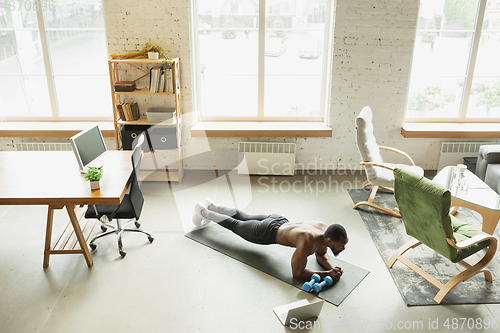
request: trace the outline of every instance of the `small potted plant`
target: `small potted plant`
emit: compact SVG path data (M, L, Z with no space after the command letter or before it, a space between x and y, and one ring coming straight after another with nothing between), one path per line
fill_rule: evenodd
M161 47L157 45L153 45L151 42L147 42L144 48L143 47L143 52L147 52L149 60L150 59L159 59L159 55L163 53L163 51Z
M103 172L102 168L94 167L89 167L84 177L85 180L90 182L91 191L92 190L96 190L100 188L100 186L99 182L102 177Z

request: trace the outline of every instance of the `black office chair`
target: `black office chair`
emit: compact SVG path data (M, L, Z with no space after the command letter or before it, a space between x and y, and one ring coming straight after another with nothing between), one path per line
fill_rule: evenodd
M89 245L93 251L98 246L93 243L97 239L115 233L118 235L118 246L119 252L122 258L126 256L126 252L123 250L122 235L125 232L140 232L146 234L150 243L155 239L148 233L139 229L126 228L130 223L134 223L137 228L140 228L139 218L143 207L144 199L138 183L137 176L142 158L142 146L146 137L142 133L137 139L132 155L133 170L131 183L129 189L129 193L125 195L120 205L94 205L88 208L85 214L85 218L89 219L93 218L98 219L101 223L101 228L103 233L96 236L92 239ZM120 219L130 219L122 228ZM116 218L116 226L109 222ZM107 232L107 227L114 229Z

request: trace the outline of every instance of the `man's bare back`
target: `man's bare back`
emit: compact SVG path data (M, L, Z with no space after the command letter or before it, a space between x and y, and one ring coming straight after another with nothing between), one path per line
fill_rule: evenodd
M316 221L310 222L289 222L281 226L278 230L276 238L276 243L282 245L292 247L296 247L301 238L306 236L315 239L322 237L328 226L324 223Z

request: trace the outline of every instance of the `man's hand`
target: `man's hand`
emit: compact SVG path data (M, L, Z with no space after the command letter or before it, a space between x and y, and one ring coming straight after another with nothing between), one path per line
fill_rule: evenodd
M329 271L328 275L332 278L334 282L337 282L339 280L343 273L343 269L340 267L337 266L330 270Z

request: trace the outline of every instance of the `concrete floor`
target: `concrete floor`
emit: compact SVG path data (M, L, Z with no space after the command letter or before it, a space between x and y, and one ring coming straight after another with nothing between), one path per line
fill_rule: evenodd
M143 228L154 235L155 241L151 245L142 234L127 234L123 242L128 255L122 260L118 254L115 236L109 236L98 241L92 269L87 267L82 255L52 255L48 269L42 268L46 207L0 206L0 332L265 332L381 332L392 326L392 331L408 331L425 332L446 331L445 322L454 318L494 319L500 324L500 305L470 305L406 307L388 271L345 189L358 187L365 180L363 175L298 175L294 177L249 177L230 174L217 176L209 172L188 172L181 184L142 183L141 187L146 199L141 219ZM183 236L192 226L190 222L194 204L206 196L223 205L235 205L250 213L276 213L285 215L291 220L319 220L328 223L341 223L346 227L350 240L340 259L369 270L369 274L338 308L326 302L314 328L301 330L283 327L272 311L273 307L306 298L312 301L315 297L191 240ZM66 220L64 211L57 211L55 219L55 230ZM439 330L428 326L438 320ZM470 331L493 331L485 328Z

